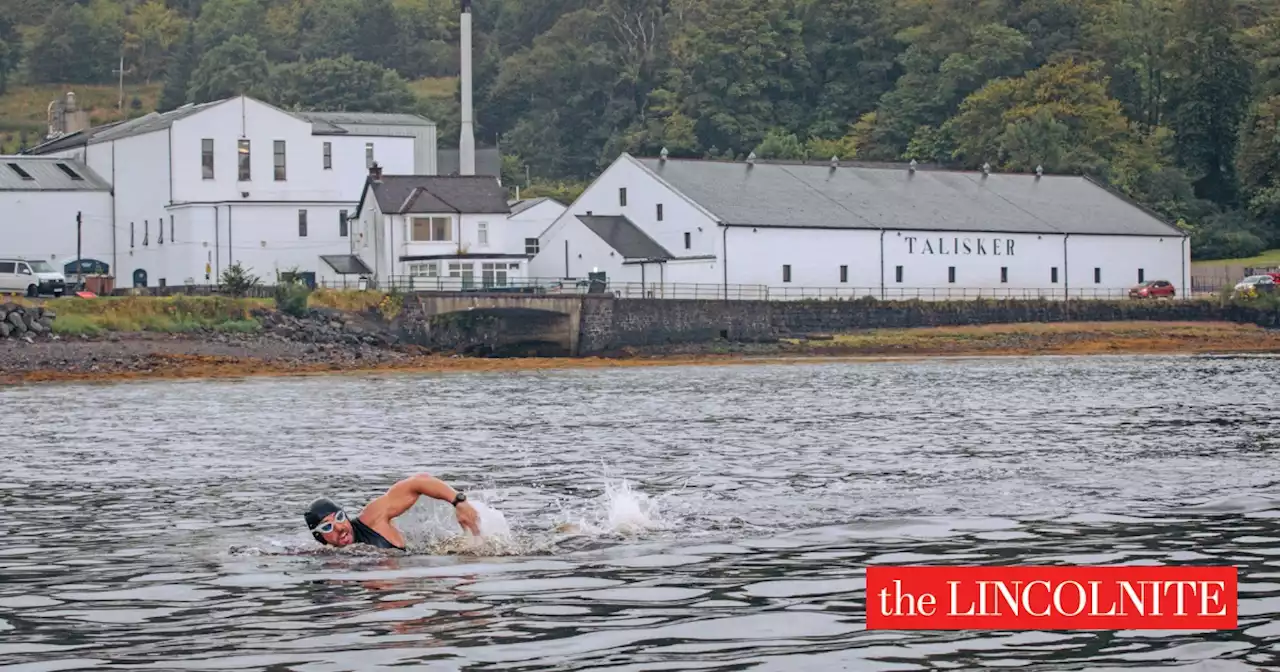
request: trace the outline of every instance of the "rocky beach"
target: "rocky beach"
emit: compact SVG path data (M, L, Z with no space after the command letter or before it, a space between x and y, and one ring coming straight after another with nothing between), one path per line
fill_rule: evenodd
M457 352L433 351L403 341L391 323L369 312L310 307L300 318L268 307L247 308L228 322L178 322L181 328L168 331L130 328L131 322L106 320L102 323L127 328L72 328L76 315L68 315L60 325L58 312L48 306L0 304L0 384L66 381L102 381L168 378L218 378L263 375L299 375L352 372L519 370L575 367L650 366L774 361L796 363L822 358L861 358L961 356L1019 356L1043 354L1203 354L1280 353L1280 331L1246 323L1133 321L1036 323L865 330L831 334L799 334L767 343L739 343L725 340L621 349L590 358L491 358L463 356ZM164 308L162 313L177 314L182 306Z

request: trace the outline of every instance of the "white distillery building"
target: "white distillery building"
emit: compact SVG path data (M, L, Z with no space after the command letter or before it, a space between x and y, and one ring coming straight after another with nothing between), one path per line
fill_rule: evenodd
M279 272L297 269L321 281L340 281L361 270L359 262L342 258L352 254L348 217L356 208L369 167L376 162L394 173L432 173L436 168L436 127L432 121L414 115L359 113L291 113L249 97L241 96L70 133L31 149L28 154L75 161L86 165L113 189L113 197L93 213L95 242L85 252L110 263L118 287L216 283L224 268L238 262L270 284Z
M376 163L368 174L354 217L356 228L352 253L369 266L369 276L377 286L422 290L467 290L485 287L506 287L520 284L527 275L526 231L518 225L507 226L511 211L506 192L496 177L481 175L460 176L400 175L384 174Z
M97 173L79 161L54 157L0 156L0 201L4 206L4 213L0 220L0 257L48 261L59 271L70 273L73 269L78 245L84 260L108 261L112 243L108 216L112 201L110 184Z
M530 263L533 276L581 278L593 271L606 272L612 291L646 296L774 298L837 296L893 298L1000 297L1122 297L1138 282L1167 280L1185 297L1189 286L1190 252L1187 234L1124 197L1086 177L956 171L907 166L799 163L642 158L624 154L611 164L540 238L540 252Z

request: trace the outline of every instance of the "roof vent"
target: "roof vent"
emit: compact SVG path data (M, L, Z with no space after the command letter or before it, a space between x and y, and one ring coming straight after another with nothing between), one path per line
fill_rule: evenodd
M1043 169L1042 165L1037 165L1035 171L1037 179L1039 179L1043 174Z
M757 157L753 150L748 155L746 159L746 163L754 165Z
M830 168L834 169L838 168L839 164L839 159L837 155L833 155L830 160Z
M918 164L916 159L912 159L909 164L909 172L913 174L916 170Z
M985 161L981 168L982 172L984 176L988 175L990 172L990 164Z
M667 160L669 152L668 152L667 148L663 147L659 154L660 160L664 162Z

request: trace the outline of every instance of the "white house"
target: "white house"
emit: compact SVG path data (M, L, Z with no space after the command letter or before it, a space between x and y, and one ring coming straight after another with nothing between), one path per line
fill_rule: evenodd
M945 298L967 296L1122 297L1138 282L1168 279L1184 297L1189 287L1190 250L1186 234L1131 201L1086 177L953 171L906 166L745 162L633 157L625 153L606 169L541 237L541 249L530 265L533 276L581 278L594 268L607 273L612 286L637 296L641 290L623 283L643 283L646 296L711 295L752 297L853 296Z
M406 289L460 290L481 287L502 287L514 285L526 276L528 259L522 230L506 228L509 211L506 192L496 177L483 175L463 176L396 175L384 174L376 163L370 172L354 214L356 232L350 253L369 264L373 281L381 286L396 286Z
M506 227L512 237L524 239L524 252L531 257L537 255L540 249L540 238L566 210L566 205L550 197L529 198L509 201L510 211Z
M59 271L65 271L67 265L73 263L79 246L79 256L86 260L109 261L112 249L109 222L111 203L110 185L93 170L79 161L54 157L0 156L0 200L4 205L4 213L0 220L0 257L14 257L51 262Z
M363 270L351 255L348 215L356 209L367 170L375 162L397 173L435 170L435 122L411 115L328 113L291 113L242 95L63 135L31 150L27 154L81 160L115 189L109 206L94 220L114 244L109 257L118 287L216 283L223 269L238 262L270 283L277 272L297 269L322 281L340 281Z

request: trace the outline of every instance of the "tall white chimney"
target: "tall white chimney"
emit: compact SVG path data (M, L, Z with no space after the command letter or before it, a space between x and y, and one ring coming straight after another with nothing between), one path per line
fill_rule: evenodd
M461 50L461 129L459 145L459 175L475 175L475 144L473 122L472 95L472 29L471 0L461 0L460 32Z

